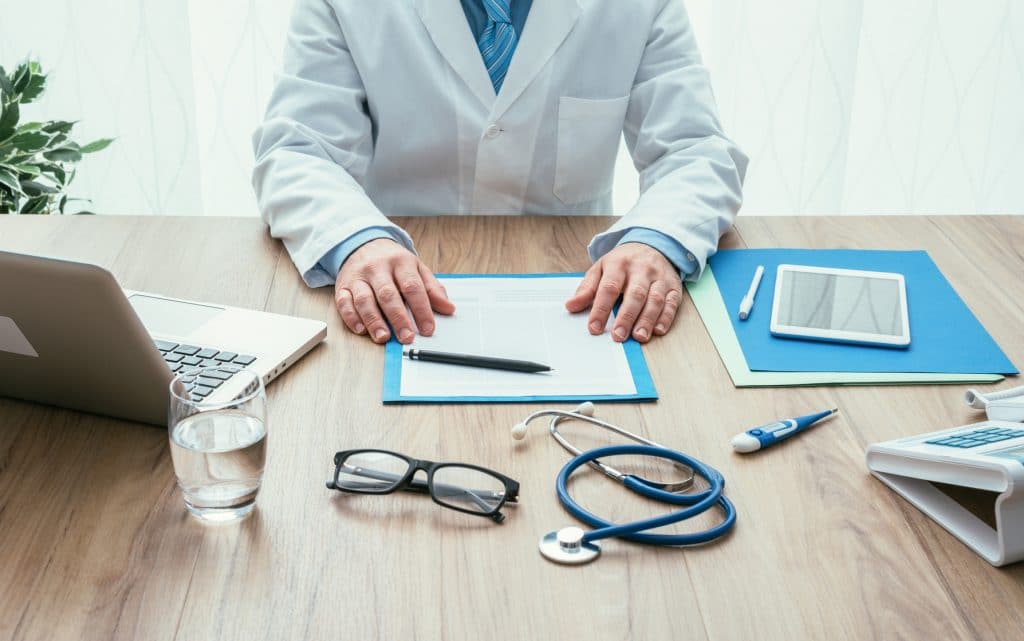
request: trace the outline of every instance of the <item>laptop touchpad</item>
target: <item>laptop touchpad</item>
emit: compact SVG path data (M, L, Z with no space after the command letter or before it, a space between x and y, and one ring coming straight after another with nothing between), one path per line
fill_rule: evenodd
M224 311L223 308L184 302L143 295L135 294L129 297L129 301L148 331L152 334L186 337Z

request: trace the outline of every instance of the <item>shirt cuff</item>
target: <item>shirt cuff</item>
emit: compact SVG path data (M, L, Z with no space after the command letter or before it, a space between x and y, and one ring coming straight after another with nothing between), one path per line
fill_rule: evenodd
M400 243L385 227L369 227L348 237L324 255L319 262L320 267L328 273L332 279L336 277L345 261L353 252L366 243L383 238L393 240Z
M694 273L699 269L699 265L692 253L687 250L677 240L663 233L645 227L634 227L627 230L616 245L617 246L630 242L635 242L645 244L655 249L664 255L675 267L684 279L689 275Z

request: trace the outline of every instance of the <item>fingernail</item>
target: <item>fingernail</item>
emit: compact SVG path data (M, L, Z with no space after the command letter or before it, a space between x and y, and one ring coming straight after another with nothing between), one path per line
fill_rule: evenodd
M360 323L355 326L354 331L354 332L358 334L362 334L365 330L365 326Z
M655 330L659 333L663 333L667 330L663 324L660 324L656 325Z
M615 337L619 340L625 340L627 334L626 330L622 327L616 327L613 332Z
M424 335L431 335L434 330L434 325L430 324L425 324L421 329L421 333Z
M602 327L600 323L596 322L590 324L590 330L595 333L599 333L602 331Z
M380 343L388 338L388 331L382 328L376 331L374 335L376 340Z
M413 341L414 336L413 332L407 328L403 328L400 332L400 338L401 342L406 343Z
M642 327L637 329L635 333L636 333L637 337L645 341L649 336L648 330Z

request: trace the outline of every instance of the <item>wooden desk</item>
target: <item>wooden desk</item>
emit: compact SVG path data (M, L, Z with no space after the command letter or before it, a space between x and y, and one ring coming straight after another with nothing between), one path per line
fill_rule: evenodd
M382 349L345 332L333 309L331 291L306 289L282 248L253 219L71 218L0 217L0 248L51 253L106 265L129 288L322 319L329 324L328 340L270 387L268 468L255 515L238 526L204 527L186 514L174 478L165 431L8 400L0 400L0 639L570 639L1024 639L1024 565L996 570L867 474L863 453L867 443L978 419L963 406L961 386L765 389L734 390L699 318L688 301L673 332L644 349L662 399L656 404L603 405L601 415L699 457L723 471L739 514L735 533L718 545L682 551L607 541L603 558L588 567L564 568L544 561L535 549L539 535L573 522L555 501L554 478L567 456L539 427L524 444L514 444L508 430L535 406L381 406ZM1024 365L1024 221L1019 217L880 218L745 218L723 239L724 246L925 248L1014 361ZM336 449L375 445L434 460L462 460L492 467L522 481L521 503L501 526L439 508L423 496L345 497L324 488ZM588 265L583 246L609 218L459 218L405 221L426 263L442 272L580 271ZM844 409L840 418L783 446L747 458L731 454L728 439L743 427L831 405ZM577 482L584 505L620 520L654 511L603 480L588 477Z

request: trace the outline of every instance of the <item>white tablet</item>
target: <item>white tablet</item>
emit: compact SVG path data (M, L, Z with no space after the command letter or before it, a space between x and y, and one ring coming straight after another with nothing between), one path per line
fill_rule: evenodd
M903 348L911 343L905 282L902 274L782 264L777 269L770 329L772 335L791 338L830 341Z

